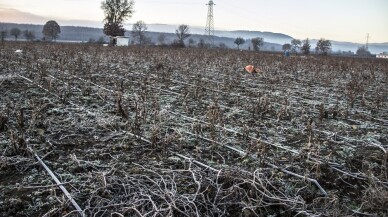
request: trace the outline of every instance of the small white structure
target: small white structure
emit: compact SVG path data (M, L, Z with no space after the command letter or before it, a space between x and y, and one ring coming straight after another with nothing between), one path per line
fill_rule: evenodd
M377 54L376 57L377 58L379 58L388 59L388 52L382 52L384 53Z
M113 37L116 41L116 46L128 46L129 44L129 37L121 36L116 36L118 37Z

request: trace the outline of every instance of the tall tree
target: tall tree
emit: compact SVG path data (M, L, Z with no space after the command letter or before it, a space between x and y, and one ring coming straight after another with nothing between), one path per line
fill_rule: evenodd
M301 40L297 39L292 39L291 42L292 47L291 50L293 53L297 53L300 48L301 44L302 44Z
M22 33L24 33L24 37L27 39L25 40L32 41L35 39L35 33L32 31L26 30Z
M1 30L0 33L0 37L2 42L4 42L4 41L8 34L8 31L6 30Z
M254 51L259 51L261 46L265 45L264 44L264 39L260 37L256 37L256 38L251 39L252 46Z
M103 31L106 35L115 37L116 36L124 36L125 30L122 24L117 24L110 22L106 22L104 25Z
M133 8L134 2L133 0L127 1L129 0L104 0L101 4L101 8L103 11L105 16L104 21L105 22L103 31L106 35L115 37L116 36L124 36L125 30L123 27L123 23L124 21L132 16L134 12Z
M60 27L56 21L52 20L49 20L44 26L42 32L45 37L46 40L53 40L55 41L58 37L61 32L61 31Z
M191 36L190 32L190 28L189 26L185 24L181 24L178 28L175 32L178 39L179 44L182 46L184 46L184 40L190 37Z
M144 21L137 21L137 22L133 24L132 28L132 32L131 33L133 38L138 41L140 45L143 45L146 40L145 33L145 32L148 28Z
M240 49L240 45L244 44L245 43L245 39L241 38L242 37L237 37L234 42L237 46L238 51Z
M327 55L331 48L331 44L330 40L326 40L322 38L317 42L316 49L316 50L322 53L323 55Z
M311 47L310 42L308 38L307 37L304 41L303 39L303 43L301 49L302 53L306 55L310 54L310 49Z
M21 30L18 28L12 28L10 31L10 35L14 36L15 38L16 41L21 33Z

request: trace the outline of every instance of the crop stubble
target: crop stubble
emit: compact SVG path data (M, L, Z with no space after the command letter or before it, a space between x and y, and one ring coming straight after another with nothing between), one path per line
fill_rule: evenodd
M0 164L0 214L11 216L75 216L79 215L56 185L28 151L29 146L42 158L72 195L87 216L252 216L275 215L281 216L338 215L387 215L388 187L387 171L388 99L388 61L383 60L314 56L285 58L278 54L246 52L227 50L180 49L149 47L112 48L87 45L9 43L0 46L0 132L1 149ZM246 74L243 69L248 64L259 65L264 73L254 75ZM23 47L23 54L15 54L14 49Z

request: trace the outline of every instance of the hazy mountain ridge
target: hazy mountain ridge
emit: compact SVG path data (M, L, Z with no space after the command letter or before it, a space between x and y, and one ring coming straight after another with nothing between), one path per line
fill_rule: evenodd
M264 38L265 43L262 49L265 50L270 50L281 51L281 48L284 43L290 43L293 37L285 34L279 33L241 30L230 31L219 30L215 30L215 44L223 43L230 48L235 48L234 40L238 37L242 37L248 40L255 37L260 37ZM61 32L59 40L88 42L90 39L97 40L102 36L108 42L108 38L103 34L102 28L75 26L61 26ZM162 33L166 35L166 43L171 43L176 37L174 33L177 26L165 24L149 24L146 34L151 39L153 43L158 43L157 37ZM44 25L30 24L0 23L0 29L10 30L12 28L17 27L23 31L25 30L34 31L37 40L43 38L42 30ZM364 46L364 44L348 42L340 42L331 40L332 44L332 52L343 51L350 51L355 52L359 47ZM377 53L388 52L388 42L383 43L370 43L369 48L370 52L375 54ZM197 27L191 27L192 38L197 44L203 37L204 29ZM130 24L126 24L125 27L127 29L126 36L130 36L130 30L133 26ZM312 52L316 45L317 39L311 39L311 45ZM243 49L248 49L251 45L248 41L240 47ZM8 35L8 39L12 39L13 36ZM25 38L22 34L19 38Z
M215 30L214 32L215 36L221 37L234 38L241 37L245 39L249 39L257 37L263 37L265 42L280 44L283 44L289 42L293 39L291 36L284 34L280 33L264 32L259 31L237 30L228 31L226 30ZM177 26L168 24L148 24L148 31L155 32L174 33ZM204 27L191 26L189 31L193 34L203 35L205 31ZM131 24L125 24L125 28L129 30L133 28Z
M109 38L105 36L101 28L86 27L72 26L61 26L61 33L58 39L68 41L77 41L86 42L90 40L90 39L97 40L101 37L104 37L107 42ZM150 24L146 33L147 37L151 38L153 43L158 43L157 37L162 33L166 36L166 43L172 43L176 37L174 32L176 27L172 25ZM9 30L15 27L21 29L22 31L27 30L35 32L36 39L42 39L43 37L42 30L44 25L28 24L0 23L0 30L3 29ZM216 45L223 43L230 48L234 48L236 46L234 43L235 37L231 38L232 37L215 36L214 40ZM191 38L197 43L203 38L205 38L204 34L196 34L200 32L200 28L193 27L191 30L192 34ZM276 43L272 43L266 40L266 38L264 39L265 43L262 49L269 50L281 50L281 45ZM250 43L246 42L244 45L240 46L243 49L248 49ZM169 32L165 31L161 31L160 26L165 26L167 30L170 29L173 30ZM127 30L125 35L130 37L129 25L125 25ZM8 39L12 39L14 37L8 34ZM239 35L237 30L232 34ZM156 29L160 30L157 32L152 32ZM25 38L22 34L19 38ZM245 37L243 36L237 36L240 37ZM255 37L260 37L256 35Z
M104 36L102 29L89 27L69 26L61 26L61 32L58 39L60 40L71 41L88 41L89 39L93 39L97 40L99 37ZM32 31L35 33L35 37L38 41L39 40L43 38L42 29L43 31L43 25L29 24L2 23L0 23L0 30L3 29L9 30L12 28L18 28L23 31L26 30ZM13 36L8 33L8 37L9 39L13 38ZM20 38L24 38L23 34L22 34L18 37Z
M279 44L289 43L294 38L288 35L280 33L267 32L255 31L239 30L235 30L233 31L215 31L215 35L221 35L225 37L235 38L240 37L244 37L242 38L249 39L259 37L263 37L265 42L266 41Z
M356 52L359 47L364 46L366 45L364 44L359 43L347 42L335 41L331 40L332 47L332 51L334 52L341 51L349 51ZM384 52L388 52L388 42L384 42L386 43L369 43L368 45L368 49L371 53L376 54L382 53ZM312 39L311 42L312 45L311 48L315 48L316 44L319 41L316 39Z

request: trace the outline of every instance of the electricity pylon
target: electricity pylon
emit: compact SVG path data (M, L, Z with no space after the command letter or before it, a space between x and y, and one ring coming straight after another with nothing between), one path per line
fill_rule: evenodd
M207 21L206 23L205 34L212 45L214 45L214 24L213 9L213 5L215 5L213 1L214 0L209 0L208 7Z

